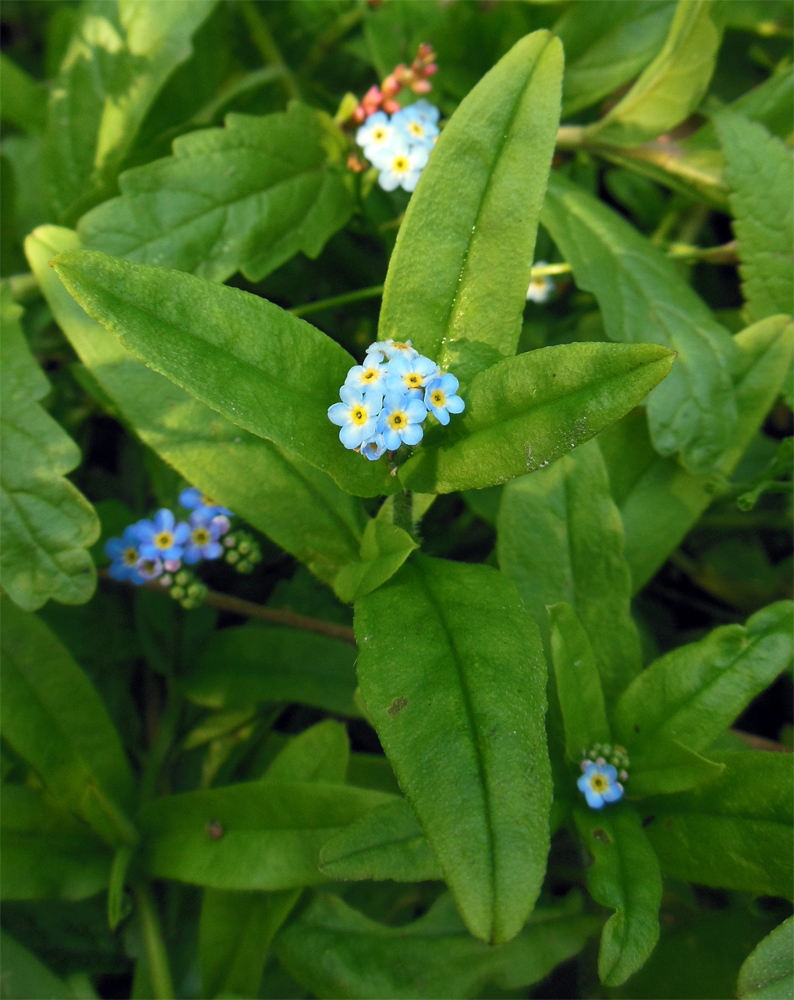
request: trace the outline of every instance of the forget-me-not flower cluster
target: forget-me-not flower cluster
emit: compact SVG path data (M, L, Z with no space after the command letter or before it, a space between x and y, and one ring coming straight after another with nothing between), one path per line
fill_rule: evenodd
M383 111L375 111L356 132L356 142L363 150L365 157L379 170L378 183L383 190L391 191L399 187L409 192L414 190L439 133L438 125L439 109L423 99L390 115Z
M607 804L619 801L624 795L624 784L628 779L629 758L624 747L607 744L595 744L581 761L581 775L577 781L577 787L584 794L588 807L599 810Z
M457 395L459 384L454 375L442 372L435 362L421 355L412 347L411 342L397 342L392 339L372 344L367 350L364 364L352 367L340 391L341 402L332 405L328 411L329 419L340 428L339 437L345 448L358 451L368 459L374 461L386 451L395 451L402 444L417 445L423 437L423 423L430 412L443 426L449 423L451 414L463 412L466 403Z

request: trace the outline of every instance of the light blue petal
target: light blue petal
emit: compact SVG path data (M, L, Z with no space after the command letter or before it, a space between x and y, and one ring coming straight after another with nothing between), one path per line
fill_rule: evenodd
M423 436L423 429L420 423L412 423L407 426L402 433L402 438L405 443L409 445L417 445Z
M601 773L607 780L610 784L615 782L617 779L617 770L613 765L607 764L601 768Z
M465 403L462 398L456 395L446 397L446 406L449 411L454 414L462 412L465 408Z
M400 185L400 175L393 171L389 170L382 170L378 177L378 183L381 188L386 191L393 191Z
M388 450L393 451L398 449L402 442L399 433L387 426L383 431L383 436L385 445Z
M604 803L602 795L594 791L588 787L584 791L585 796L588 806L594 809L599 809L603 808Z
M360 403L363 398L363 394L361 390L345 385L343 385L340 390L340 398L351 407Z
M405 191L412 192L415 190L421 171L419 170L409 170L402 175L401 186Z
M360 429L351 423L347 423L340 431L339 436L340 440L346 449L351 450L356 448L360 444L361 438Z
M457 391L459 387L459 380L451 373L447 372L442 374L439 380L442 390L448 395L454 395Z
M405 410L408 420L412 423L419 423L425 419L427 415L427 410L421 398L411 398L407 403Z
M338 426L342 426L348 421L350 409L348 405L344 403L337 403L328 408L328 416L332 423Z
M617 783L610 784L606 790L602 794L605 801L611 803L619 800L624 794L623 788Z
M444 407L437 407L431 404L430 403L429 409L442 425L448 425L450 421L450 415Z

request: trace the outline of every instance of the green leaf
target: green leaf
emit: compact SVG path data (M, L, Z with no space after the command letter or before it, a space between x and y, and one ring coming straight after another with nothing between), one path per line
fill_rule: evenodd
M740 969L736 993L740 1000L794 1000L794 915L786 920L765 937L748 957Z
M216 630L209 639L193 673L179 680L179 687L190 700L213 709L237 708L264 702L296 702L342 715L357 716L361 714L352 701L356 686L355 665L356 650L348 643L298 630L250 623L242 626Z
M264 781L280 783L297 781L304 782L317 781L329 783L344 783L350 756L349 740L344 724L328 719L313 726L289 740L270 765L263 778Z
M385 462L370 462L340 445L337 428L328 420L327 409L337 398L353 359L342 347L314 327L258 296L178 272L131 263L96 252L76 250L59 255L53 265L69 291L86 311L119 337L122 343L153 368L239 426L288 450L331 475L349 492L367 496L391 493L397 488Z
M417 542L402 528L385 520L371 519L367 524L362 539L359 562L349 564L340 570L333 583L336 594L342 600L351 603L382 585L401 567L412 551L418 547Z
M596 440L577 448L546 469L516 479L504 488L497 520L497 549L501 571L511 578L548 641L546 606L563 601L572 604L592 644L604 694L611 703L641 669L639 637L630 613L631 577L623 552L624 536L619 512L611 497L606 468Z
M600 436L600 446L606 460L613 494L619 507L626 535L625 555L630 567L635 592L644 586L688 533L715 497L712 478L705 476L695 476L683 469L674 459L662 458L651 447L643 414L632 414ZM774 317L747 328L734 338L740 357L734 389L739 417L736 431L717 465L717 475L730 476L785 384L792 355L794 326L786 317Z
M548 815L551 799L551 783L543 721L545 710L545 666L539 635L511 582L487 566L452 563L415 555L388 583L356 603L355 629L359 647L358 677L368 713L401 786L414 809L469 929L477 937L501 944L518 933L532 909L543 879L549 842ZM410 623L410 642L406 634L406 622Z
M116 850L112 862L108 890L108 905L107 910L108 924L111 931L115 931L121 922L130 913L131 903L125 892L125 888L131 863L135 854L135 848L124 845Z
M441 493L492 486L543 467L590 438L631 409L668 374L674 359L670 352L655 345L619 345L599 343L582 343L543 348L506 359L476 376L466 394L466 412L441 434L431 428L421 449L399 467L399 478L407 488L424 493Z
M64 899L79 900L95 895L108 885L111 855L106 845L85 826L41 793L25 786L5 784L0 789L2 848L0 856L0 891L4 900Z
M646 800L642 803L646 833L656 852L665 875L713 887L791 898L794 872L791 849L794 793L791 759L788 754L757 751L713 752L709 754L717 762L726 765L723 774L715 780L693 790Z
M658 55L639 77L629 91L602 119L585 129L586 138L621 146L632 146L672 129L696 109L707 88L713 73L722 33L711 18L710 0L680 0L665 43Z
M647 401L653 445L662 456L681 451L682 461L691 472L710 472L730 442L736 427L736 407L729 373L737 353L732 339L697 294L679 276L673 263L615 211L558 174L552 174L541 219L572 268L578 286L593 293L599 301L608 335L620 341L660 343L679 354L671 374Z
M212 889L204 889L199 926L199 953L203 996L210 997L222 996L257 997L271 941L297 902L301 890L265 893L257 892L235 892Z
M724 111L715 118L715 125L726 160L725 176L732 190L729 198L741 263L742 288L750 320L757 321L773 315L794 313L794 165L791 152L778 138L773 136L761 125L729 111Z
M402 799L379 807L326 842L320 853L320 871L332 880L391 879L398 882L416 882L441 879L442 875L434 855L408 802Z
M120 739L101 700L89 680L48 628L35 617L18 610L6 599L2 599L2 698L0 709L4 738L39 773L52 795L84 819L106 840L115 845L135 839L135 834L121 810L131 810L134 803L134 782Z
M144 838L144 856L151 875L221 889L276 891L315 884L324 880L318 869L318 854L325 840L378 805L392 800L392 796L374 791L314 782L246 782L207 791L189 792L156 799L145 806L138 817Z
M224 128L197 131L175 140L173 156L124 173L118 182L123 195L97 207L81 220L78 228L84 246L133 261L190 272L215 281L225 281L238 270L255 283L300 251L315 259L331 235L346 225L354 204L341 166L332 163L343 159L344 135L326 114L293 102L287 112L258 117L229 114Z
M4 54L0 54L0 90L4 96L0 113L3 121L8 122L28 133L38 134L43 130L46 118L47 95L45 89L41 86L23 69Z
M595 742L610 742L611 736L599 674L592 645L574 609L568 603L558 603L548 608L552 655L557 691L564 720L566 754L571 762L578 762Z
M539 209L543 198L557 130L563 60L562 45L546 31L537 31L518 42L464 99L445 127L407 209L389 266L379 324L379 338L411 339L417 350L452 370L465 384L479 371L516 351L529 282Z
M467 933L448 894L441 897L422 918L404 927L389 927L369 919L332 894L318 893L310 906L281 932L274 945L277 955L293 976L316 995L331 998L399 998L405 1000L420 998L494 996L486 987L493 985L500 990L514 990L542 980L560 963L577 954L598 926L594 919L581 913L577 898L568 899L556 909L537 909L526 928L513 941L496 948L475 940Z
M641 673L620 698L612 719L615 736L631 748L646 746L658 739L675 740L696 751L705 750L757 695L790 663L792 654L792 603L780 600L748 618L747 626L729 625L716 628L702 640L676 649L657 660Z
M2 561L3 587L18 605L29 612L37 609L51 598L73 605L89 600L96 586L95 568L87 548L99 538L99 522L91 505L64 476L80 462L79 449L55 420L44 409L39 401L49 393L49 384L30 353L20 323L22 308L13 302L8 284L0 287L2 395L2 490L0 496L3 542Z
M0 999L9 1000L74 1000L73 992L31 952L4 933L0 931L0 945L3 957L3 974L0 978Z
M132 4L117 0L88 0L82 6L80 18L61 65L60 73L51 90L45 139L45 169L52 205L60 221L69 221L110 194L120 166L132 146L143 118L168 77L191 53L190 37L212 10L215 0L173 0L165 5L156 0L140 0Z
M621 804L607 808L603 814L581 807L574 809L576 823L586 848L593 856L593 863L588 872L588 888L594 900L615 910L603 928L598 961L599 979L608 986L618 986L641 967L650 955L659 937L658 913L662 895L662 884L658 861L643 831L638 814L629 805Z
M632 797L641 797L679 792L704 784L720 776L724 769L724 765L711 761L673 740L655 739L648 746L632 752L631 757L629 790Z
M342 491L329 477L300 460L297 456L238 428L141 363L123 348L115 336L87 316L66 290L57 275L47 264L55 253L78 246L76 233L53 227L42 227L25 242L29 260L58 322L87 367L114 400L145 443L182 474L191 483L230 508L307 565L322 580L331 580L340 566L358 558L363 517L359 502Z
M566 64L563 85L562 117L567 117L600 101L637 77L663 45L675 10L675 3L648 3L643 0L630 0L617 4L607 0L586 0L568 7L553 29L564 45Z

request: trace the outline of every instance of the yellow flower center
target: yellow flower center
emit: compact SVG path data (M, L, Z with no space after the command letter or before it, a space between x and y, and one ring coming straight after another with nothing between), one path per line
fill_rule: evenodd
M433 405L439 407L444 405L445 400L445 396L443 392L439 390L436 390L431 393L431 401Z
M369 368L364 372L362 376L362 380L368 382L372 381L378 378L380 373L377 369L373 368Z
M418 136L422 136L424 131L421 125L416 122L412 122L409 126L409 130L413 135Z
M173 534L167 531L163 531L156 536L155 540L155 544L159 549L165 550L171 547L173 543Z
M366 422L367 418L367 411L362 407L357 407L352 410L352 417L353 421L356 425L360 425Z
M392 343L393 349L400 352L406 352L410 349L410 345L406 342L396 342L396 341Z
M406 157L402 156L396 156L393 162L393 170L397 172L406 172L408 169L408 161Z
M193 533L193 539L194 543L201 547L206 545L210 540L210 534L205 528L198 528Z
M373 133L373 139L376 141L382 141L386 137L386 133L385 129L381 128L376 128Z
M134 566L137 562L139 557L136 548L130 547L124 551L122 558L124 563L129 566Z
M422 382L422 376L418 373L410 373L405 376L405 381L408 386L412 388L420 387Z
M590 780L590 784L593 791L597 793L602 793L608 788L608 782L601 774L594 774Z
M388 417L391 428L398 429L404 426L407 422L405 414L399 411L395 411Z
M152 559L145 559L141 564L141 568L145 573L154 574L156 567L156 561Z
M204 506L210 507L215 505L214 500L205 494L201 494L201 501Z

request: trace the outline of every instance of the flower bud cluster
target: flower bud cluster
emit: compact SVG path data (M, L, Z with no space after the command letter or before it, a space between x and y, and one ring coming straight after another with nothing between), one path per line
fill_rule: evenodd
M410 67L400 64L384 79L380 88L376 86L371 87L353 113L352 118L357 123L361 123L379 110L390 114L399 110L400 106L396 99L401 90L408 89L419 95L428 93L432 86L428 78L437 72L436 56L431 45L422 42L418 47L418 53Z
M183 568L174 575L167 573L163 574L159 581L163 586L169 587L169 595L188 611L201 606L208 594L208 587L191 571Z
M236 530L233 534L229 534L223 541L225 561L239 573L247 575L254 571L255 566L261 562L262 558L260 545L250 533Z
M341 402L332 405L328 411L329 419L340 428L339 437L345 448L357 451L371 461L377 460L386 451L396 451L402 444L417 445L423 437L423 423L430 412L443 426L449 423L451 414L463 412L466 403L456 394L460 384L453 374L443 372L432 360L419 354L409 342L389 340L373 343L367 350L364 364L351 367L340 391Z

